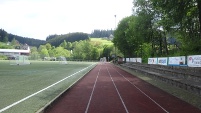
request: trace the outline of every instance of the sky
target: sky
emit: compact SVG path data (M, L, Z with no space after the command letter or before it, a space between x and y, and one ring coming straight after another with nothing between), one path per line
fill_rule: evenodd
M24 37L32 38L36 39L45 40L47 36L55 34L66 34L76 32L90 33L95 29L105 30L109 30L113 29L118 25L119 21L128 16L132 15L133 0L0 0L0 29L3 29L9 33Z

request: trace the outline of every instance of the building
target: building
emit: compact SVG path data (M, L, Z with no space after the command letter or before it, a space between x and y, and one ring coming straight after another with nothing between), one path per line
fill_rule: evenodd
M0 49L0 55L4 55L10 58L11 58L16 55L27 55L27 57L30 53L31 52L29 46L27 45L22 48L24 49Z

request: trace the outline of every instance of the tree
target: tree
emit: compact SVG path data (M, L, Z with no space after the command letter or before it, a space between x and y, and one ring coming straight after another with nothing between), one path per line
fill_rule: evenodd
M66 48L67 47L67 43L65 39L60 45L61 47Z
M132 42L128 42L130 41L126 35L127 30L129 26L128 23L129 25L129 21L131 17L127 17L123 19L122 19L119 24L117 28L114 32L114 37L113 42L115 47L116 46L125 56L126 57L131 57L133 55L133 51L134 52L132 47L134 46L132 45L128 44Z
M148 35L145 37L147 37L145 41L148 42L148 41L151 42L152 52L151 57L152 55L152 57L156 55L159 56L167 56L169 53L167 42L167 38L170 38L173 34L175 29L174 28L178 25L171 16L168 15L172 14L172 12L170 13L165 11L164 9L165 7L169 10L170 9L174 9L171 7L174 7L176 5L172 2L171 2L173 6L168 6L166 3L167 1L148 0L137 0L135 1L135 5L137 5L138 9L136 15L137 13L137 16L145 17L140 19L143 21L147 24L147 27L145 27L144 32L144 34ZM177 6L179 6L178 4ZM146 29L147 28L149 29Z
M53 50L54 52L54 56L56 57L63 56L67 58L70 57L70 51L67 50L62 47L58 47Z
M199 20L200 30L200 35L201 33L201 0L196 0L197 2L198 12L199 16Z
M14 37L12 41L11 40L11 45L15 46L19 46L19 42L17 40L16 41Z
M82 40L86 40L89 39L88 34L84 33L83 33L75 32L77 33L72 33L60 35L53 35L53 38L52 36L48 36L52 38L50 39L46 39L48 43L49 43L53 46L57 47L60 46L61 43L65 41L64 40L67 42L73 42Z
M73 53L73 58L76 59L84 59L84 55L82 51L82 44L81 46L82 41L77 42L73 43L73 48L74 46Z
M46 43L48 44L45 44L45 46L47 50L51 50L51 48L52 48L50 43Z
M90 41L85 41L87 40L83 41L82 42L82 50L84 57L84 59L88 60L92 60L92 58L91 58L93 46L92 47L91 43L88 42Z
M100 56L99 51L97 47L93 47L91 53L91 59L93 60L97 60L99 57Z
M90 38L91 37L97 38L108 37L112 34L113 34L113 30L100 30L97 29L93 30L94 31L90 34Z
M141 20L143 19L139 16L130 16L130 18L128 28L125 33L125 36L126 34L128 44L131 46L134 52L135 53L131 56L137 57L139 56L139 52L137 51L141 51L141 45L142 45L145 38L145 35L144 34L147 30L147 28L143 26L147 25L146 24L146 22Z
M66 49L68 50L72 50L72 43L71 42L67 42Z
M39 54L36 47L31 47L31 54L30 55L32 60L37 60L39 58Z
M43 49L47 49L45 45L40 45L38 49L39 54L42 50Z
M182 44L181 46L183 51L184 55L186 55L190 53L200 53L201 51L201 45L200 47L201 39L201 1L199 0L169 0L163 1L153 0L149 0L151 1L153 5L153 9L158 11L162 15L161 20L161 24L166 32L171 32L171 35L180 34L180 37L176 37L179 38Z
M49 54L47 49L46 48L43 48L42 50L41 48L40 55L41 58L48 57L49 57Z
M8 37L7 34L8 36L7 32L2 29L0 29L0 42L8 42Z
M90 42L89 40L83 40L85 41L81 41L72 43L73 47L73 53L72 55L74 59L89 60L97 60L100 55L100 50L91 43Z
M104 45L102 55L101 57L106 57L107 61L110 61L112 58L113 53L114 55L114 46L112 45Z

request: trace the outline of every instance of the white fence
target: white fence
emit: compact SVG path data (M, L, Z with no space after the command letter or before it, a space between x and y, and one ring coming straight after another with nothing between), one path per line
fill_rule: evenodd
M184 56L168 57L164 57L152 58L148 58L148 64L152 64L167 65L178 66L182 66L197 67L201 67L201 55L192 55L188 56Z
M190 55L192 56L188 56L187 59L187 65L190 67L201 67L201 55Z
M135 62L142 63L142 58L126 58L126 62Z

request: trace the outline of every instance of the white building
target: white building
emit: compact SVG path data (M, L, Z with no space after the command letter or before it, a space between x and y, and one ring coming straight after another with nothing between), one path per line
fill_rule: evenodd
M30 53L30 49L28 45L26 50L18 49L0 49L0 54L5 55L9 57L9 56L18 55L29 55Z

